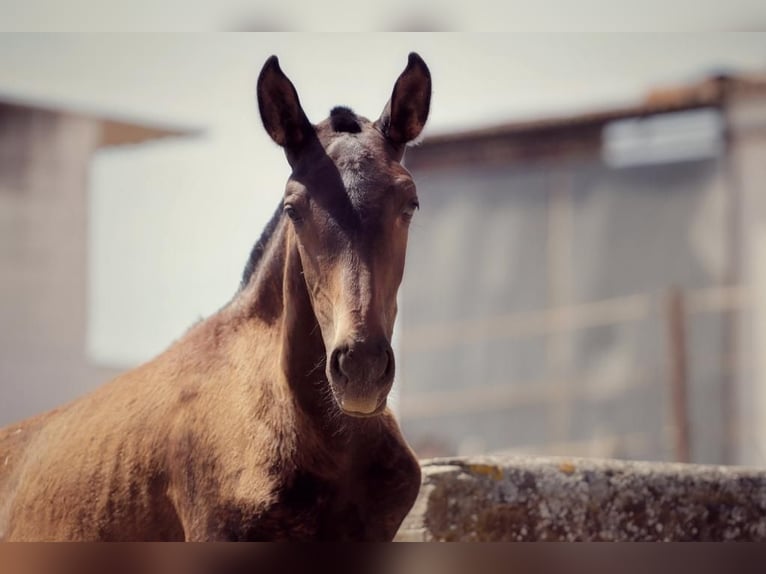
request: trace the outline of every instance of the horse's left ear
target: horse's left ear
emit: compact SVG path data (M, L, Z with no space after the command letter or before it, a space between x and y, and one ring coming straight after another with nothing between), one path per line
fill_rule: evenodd
M390 99L376 124L391 142L397 145L403 145L415 139L421 132L426 122L429 113L431 93L431 77L428 67L419 55L413 52L409 56L407 66L396 82Z
M304 144L313 129L302 108L295 87L282 71L276 56L271 56L265 63L258 78L257 87L257 97L261 118L266 130L274 141L288 151L295 152Z

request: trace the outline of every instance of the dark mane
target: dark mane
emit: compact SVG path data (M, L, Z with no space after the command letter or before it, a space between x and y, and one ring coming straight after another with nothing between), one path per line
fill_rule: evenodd
M358 119L355 113L349 108L341 106L337 106L332 109L330 113L330 122L332 129L336 132L353 133L357 133L361 132L361 127Z
M256 270L268 243L276 228L282 214L282 204L280 203L272 217L265 227L260 237L256 242L252 249L245 268L243 272L240 289L244 289L249 282L253 274Z

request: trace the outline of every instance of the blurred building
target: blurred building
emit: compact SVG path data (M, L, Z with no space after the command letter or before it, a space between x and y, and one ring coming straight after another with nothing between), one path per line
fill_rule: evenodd
M401 291L400 340L397 358L400 414L405 432L421 456L505 451L710 462L766 464L766 352L766 257L766 204L759 191L766 185L766 79L720 76L691 86L657 91L634 107L434 136L407 152L406 160L417 181L423 208L412 224L405 282ZM110 379L118 370L96 366L85 357L89 264L87 183L91 158L101 150L189 132L0 99L0 426L62 403Z
M408 152L406 161L417 182L422 208L411 229L406 276L401 295L400 412L406 435L421 456L464 454L499 450L720 463L766 464L766 352L766 236L766 77L715 77L694 85L655 91L635 107L432 136Z
M116 120L90 114L76 113L6 100L0 102L0 378L3 396L0 402L0 426L62 403L110 379L119 371L92 365L86 360L85 347L87 309L86 292L88 265L88 231L87 184L90 159L101 148L142 143L147 140L182 134L177 130L160 128L138 122Z

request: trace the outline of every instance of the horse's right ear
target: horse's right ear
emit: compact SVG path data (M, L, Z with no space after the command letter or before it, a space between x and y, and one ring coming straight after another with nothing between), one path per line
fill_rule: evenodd
M271 56L265 63L259 75L257 85L257 95L259 110L264 127L274 141L287 150L295 152L302 146L313 129L302 108L295 87L282 71L277 56Z

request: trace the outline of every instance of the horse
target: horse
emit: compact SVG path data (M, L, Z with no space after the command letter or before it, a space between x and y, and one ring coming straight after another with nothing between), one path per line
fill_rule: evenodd
M185 540L340 540L391 541L420 489L420 468L386 402L396 372L391 340L397 309L397 292L403 276L409 224L419 206L414 181L402 163L406 146L420 135L429 114L432 77L422 57L412 52L379 118L373 122L345 107L335 107L321 124L311 124L303 110L296 90L273 55L264 64L257 80L257 101L263 126L272 140L282 147L291 170L280 205L253 248L236 294L221 310L193 326L160 355L73 402L0 431L0 540L112 541Z

